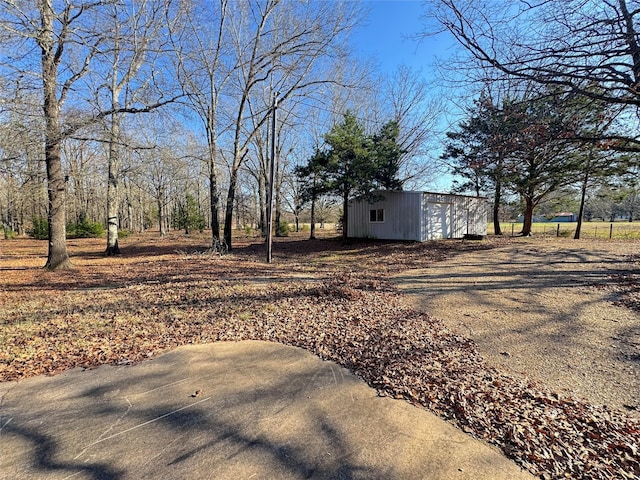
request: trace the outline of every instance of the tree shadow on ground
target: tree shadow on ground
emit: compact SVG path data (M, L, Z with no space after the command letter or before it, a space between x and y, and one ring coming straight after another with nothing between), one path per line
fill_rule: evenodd
M640 333L637 321L638 311L632 303L623 299L629 290L618 279L637 275L638 265L625 256L595 249L537 247L513 245L489 256L473 255L460 257L428 269L398 275L396 281L402 291L412 296L419 305L475 340L485 355L494 362L528 374L544 372L544 380L554 382L555 388L569 388L573 385L581 385L579 396L587 395L593 403L612 403L619 409L640 392L632 372L639 373ZM627 307L634 310L611 319L613 309ZM611 384L610 377L630 382L624 387ZM611 376L611 369L616 369L619 375ZM606 385L599 390L596 385Z
M39 478L62 473L73 475L83 473L94 479L116 480L122 478L250 478L253 473L264 472L272 478L345 480L394 478L393 468L363 463L350 453L359 450L332 419L332 409L325 409L327 398L341 394L326 364L291 349L274 355L272 346L229 354L215 351L212 356L171 354L157 360L155 367L149 366L123 376L122 369L100 369L71 384L56 377L33 387L32 392L38 396L38 388L45 388L62 402L35 401L38 407L33 410L20 402L15 391L4 396L3 416L10 415L12 420L1 432L8 441L4 447L10 454L28 443L28 458L23 463L7 464L14 455L5 456L3 469L8 474L26 472ZM188 395L196 386L204 392L200 396ZM92 385L89 375L102 379Z

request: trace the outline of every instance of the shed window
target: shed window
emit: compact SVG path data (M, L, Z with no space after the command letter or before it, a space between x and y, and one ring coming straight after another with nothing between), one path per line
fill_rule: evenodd
M370 222L375 223L379 223L384 222L384 209L371 209L370 212Z

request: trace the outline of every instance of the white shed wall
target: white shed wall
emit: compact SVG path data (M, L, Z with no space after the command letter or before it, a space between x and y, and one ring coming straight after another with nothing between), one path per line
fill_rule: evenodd
M466 196L434 193L424 193L422 208L422 241L449 238L463 238L465 234L486 235L487 231L488 205L486 199Z
M489 205L487 200L483 198L469 197L461 197L466 200L465 208L467 216L465 220L468 226L466 229L465 233L476 235L487 235L487 224L489 216Z
M433 240L447 238L452 238L451 226L453 209L452 199L450 195L442 194L438 194L424 193L422 198L421 235L421 241Z
M396 191L377 192L385 198L373 202L357 199L350 202L347 232L349 237L378 239L424 241L451 238L462 238L465 234L486 235L487 229L488 207L486 199L466 196L424 192ZM370 213L371 209L384 209L384 222L370 222Z

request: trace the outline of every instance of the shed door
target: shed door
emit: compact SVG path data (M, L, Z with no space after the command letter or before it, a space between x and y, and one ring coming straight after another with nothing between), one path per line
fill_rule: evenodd
M451 214L452 204L446 203L429 203L426 214L427 216L425 224L427 225L427 240L450 238L451 234Z

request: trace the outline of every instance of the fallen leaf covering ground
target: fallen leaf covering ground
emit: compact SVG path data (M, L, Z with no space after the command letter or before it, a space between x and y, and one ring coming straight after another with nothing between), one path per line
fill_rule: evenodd
M240 240L232 254L222 257L206 253L206 237L175 236L163 239L146 236L124 240L122 256L114 259L101 256L102 242L91 240L69 242L75 268L72 272L48 272L41 269L47 243L25 240L0 242L0 381L7 381L79 367L91 368L101 364L130 364L184 344L249 339L267 340L302 347L326 359L333 360L352 370L384 395L400 398L425 407L477 437L499 446L508 456L541 478L623 479L640 478L640 422L620 413L555 394L544 386L509 376L486 364L471 341L424 313L416 312L387 281L385 275L411 267L417 268L470 249L489 249L501 241L465 242L456 241L420 244L367 242L344 244L332 238L311 242L295 238L275 241L273 265L264 264L264 245L255 239ZM622 278L612 286L629 308L637 308L637 284L632 279Z

